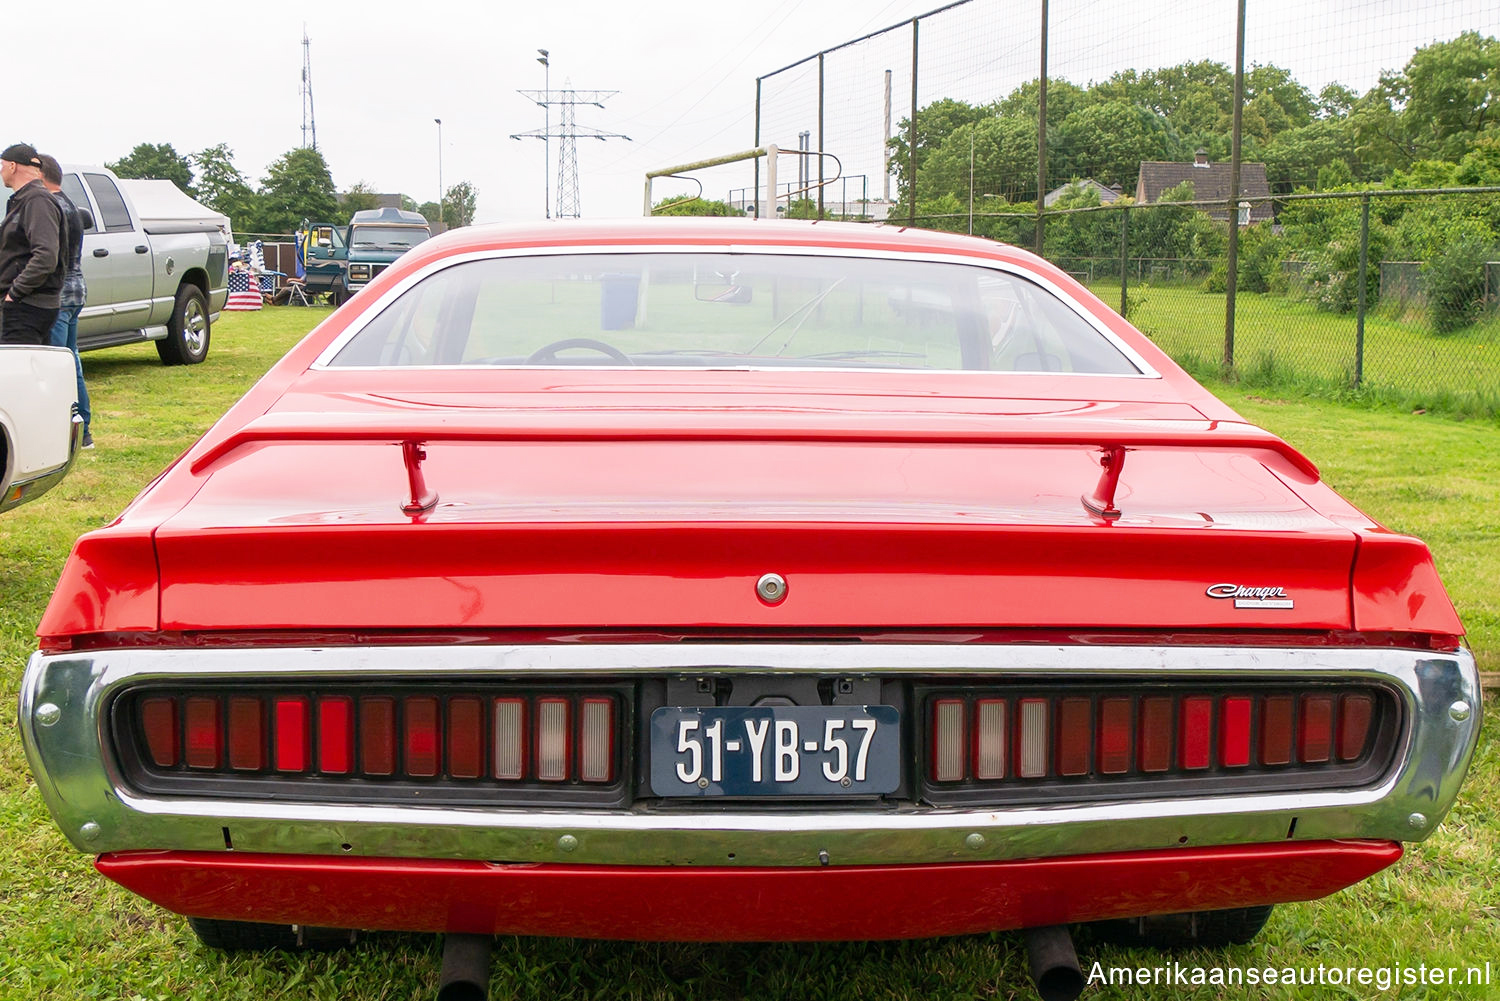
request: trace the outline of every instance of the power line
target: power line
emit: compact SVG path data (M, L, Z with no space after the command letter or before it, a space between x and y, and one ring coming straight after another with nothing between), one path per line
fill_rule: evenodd
M545 142L553 138L560 140L557 168L556 218L577 218L581 216L581 202L578 178L576 143L577 137L594 138L603 141L616 138L630 140L629 136L575 124L575 107L580 104L603 108L603 102L619 92L611 90L577 90L566 87L558 92L523 90L517 92L549 111L549 122L544 129L512 134L512 139L539 138ZM550 109L555 106L561 109L555 129L550 122Z

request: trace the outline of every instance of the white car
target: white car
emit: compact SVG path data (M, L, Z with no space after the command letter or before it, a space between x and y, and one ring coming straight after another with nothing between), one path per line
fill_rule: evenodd
M82 420L73 412L78 392L74 357L67 348L0 344L0 513L39 497L67 475L82 440Z

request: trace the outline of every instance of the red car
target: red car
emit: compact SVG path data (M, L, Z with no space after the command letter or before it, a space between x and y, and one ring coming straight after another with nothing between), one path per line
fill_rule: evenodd
M738 221L657 221L459 230L415 248L300 343L113 523L79 539L45 615L21 695L21 731L40 787L64 833L111 879L189 919L209 945L280 944L330 928L667 940L875 940L1032 928L1040 964L1073 923L1106 921L1127 939L1246 941L1276 903L1328 895L1390 865L1437 826L1454 800L1478 736L1480 689L1459 621L1422 542L1384 530L1335 494L1304 455L1234 414L1077 282L1031 254L978 239L890 228Z

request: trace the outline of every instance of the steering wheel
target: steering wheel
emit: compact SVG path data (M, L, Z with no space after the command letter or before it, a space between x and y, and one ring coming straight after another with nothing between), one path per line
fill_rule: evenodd
M585 348L600 352L620 364L633 366L633 362L628 355L608 343L596 339L583 337L575 337L554 341L539 348L526 359L525 364L532 365L559 361L557 355L560 351L575 348Z

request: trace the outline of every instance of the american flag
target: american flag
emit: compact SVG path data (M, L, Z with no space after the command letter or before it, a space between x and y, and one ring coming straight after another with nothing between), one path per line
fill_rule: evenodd
M248 311L261 309L263 304L262 295L257 282L248 271L231 271L228 276L229 295L224 307L225 311Z

